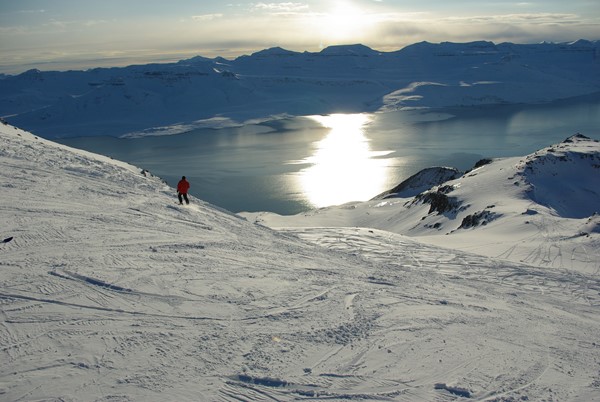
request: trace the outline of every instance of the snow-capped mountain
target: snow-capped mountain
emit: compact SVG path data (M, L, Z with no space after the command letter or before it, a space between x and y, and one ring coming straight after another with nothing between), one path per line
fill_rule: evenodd
M180 130L187 130L214 117L230 119L230 124L282 114L305 115L339 112L362 112L385 111L407 108L465 106L516 103L541 103L600 92L600 43L581 40L573 43L522 45L509 43L495 44L488 42L456 43L418 43L395 52L379 52L362 45L332 46L317 53L288 51L280 48L271 48L232 60L199 57L168 64L153 64L120 68L98 68L85 71L45 72L32 70L0 80L0 115L12 123L46 137L101 135L117 136L153 130L172 132L173 126Z
M0 256L0 400L156 401L323 400L427 400L452 401L462 398L503 401L516 400L592 401L600 391L598 334L600 330L597 215L585 218L597 201L598 143L578 137L526 157L496 160L424 194L442 193L461 203L457 210L431 212L426 200L391 198L353 207L366 227L312 227L280 232L262 227L194 198L189 206L176 205L175 190L148 172L120 161L59 145L3 123L0 127ZM413 232L472 232L480 245L503 245L508 251L496 259L421 242L434 236L411 238L372 228L386 222L414 225ZM544 236L553 249L534 249L539 258L524 258L536 265L509 262L512 253L518 253L523 238L532 241ZM455 228L471 211L490 211L486 226ZM552 193L545 183L552 178L564 183L570 195ZM562 269L540 268L556 253L562 260ZM316 212L311 225L328 224L327 211ZM595 261L595 271L584 272L578 264L585 258ZM573 237L580 242L577 249L570 248ZM589 209L581 210L587 192ZM575 216L560 218L568 210Z
M395 188L370 201L320 209L295 216L281 216L269 213L249 213L243 215L259 223L274 227L350 226L369 227L411 236L428 243L539 266L574 270L596 275L600 269L600 142L576 134L563 142L540 150L528 156L482 160L471 170L461 175L449 168L430 168L418 173Z

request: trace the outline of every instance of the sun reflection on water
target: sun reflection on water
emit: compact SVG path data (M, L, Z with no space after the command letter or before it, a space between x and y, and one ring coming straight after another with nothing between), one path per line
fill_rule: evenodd
M325 116L313 116L312 118L330 130L326 137L319 141L314 143L314 151L311 156L301 161L311 165L297 173L300 188L310 203L315 207L322 207L341 204L353 201L365 201L386 190L386 183L391 159L383 157L394 151L372 151L370 145L369 140L365 135L364 126L372 120L370 116L362 114L336 114Z

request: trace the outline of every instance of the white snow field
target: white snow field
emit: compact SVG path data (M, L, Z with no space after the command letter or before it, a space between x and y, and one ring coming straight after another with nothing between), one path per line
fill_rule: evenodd
M140 169L111 159L58 145L8 125L0 125L0 241L0 297L0 401L290 401L294 400L435 401L474 400L503 401L600 401L600 296L597 217L584 218L591 210L561 220L550 211L561 212L562 204L543 206L516 194L534 182L535 171L553 167L563 189L578 192L568 170L522 157L534 170L512 179L520 160L493 162L463 178L464 185L453 182L455 195L475 208L507 216L471 230L481 238L473 253L457 249L459 235L440 236L451 249L427 243L432 236L410 237L368 227L306 228L283 233L257 225L192 197L190 206L178 206L173 188ZM520 252L521 242L543 237L559 239L547 247L562 254L562 265L549 264L541 257L523 258L524 264L508 260ZM484 186L483 177L498 163L503 172L507 197L497 199L488 187L468 193L467 183ZM597 144L575 138L566 148L544 153L574 159L594 147L597 168ZM572 219L588 234L578 236L593 262L580 265L584 247L571 251L572 227L565 219ZM484 237L489 244L515 245L512 252L488 258L480 248ZM424 206L415 206L427 224L441 223L444 234L453 228L445 215L428 215ZM526 225L509 213L515 206L500 203L508 198L528 212ZM547 177L538 176L539 202L550 204ZM375 218L362 226L381 226L385 206L369 208ZM586 182L598 184L597 169Z

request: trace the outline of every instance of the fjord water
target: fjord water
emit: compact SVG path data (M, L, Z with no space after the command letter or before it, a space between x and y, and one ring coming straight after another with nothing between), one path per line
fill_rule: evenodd
M452 166L464 171L483 158L525 155L579 133L595 139L600 139L600 100L596 99L535 106L505 106L476 109L453 110L446 113L414 111L402 111L372 114L341 114L325 116L294 117L231 128L193 130L184 134L128 139L93 137L63 139L59 142L129 162L165 179L173 187L182 175L187 176L191 184L190 194L234 212L247 211L270 211L282 214L293 214L317 207L367 200L392 187L422 169L434 166Z

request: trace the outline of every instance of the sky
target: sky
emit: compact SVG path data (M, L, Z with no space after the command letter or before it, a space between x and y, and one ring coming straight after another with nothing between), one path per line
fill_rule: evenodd
M315 52L332 45L361 43L379 51L392 51L420 41L430 42L487 40L495 42L536 43L543 41L566 42L582 39L600 40L600 3L596 0L537 0L533 1L475 0L300 0L284 2L179 0L0 0L0 73L14 74L33 68L44 70L82 69L99 66L118 66L139 63L173 61L196 56L232 58L276 46L290 50Z

